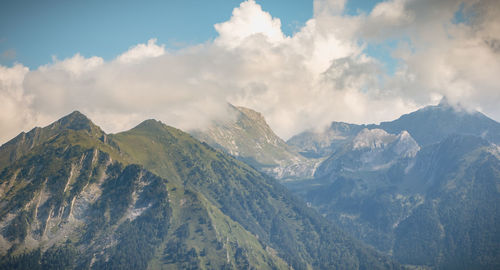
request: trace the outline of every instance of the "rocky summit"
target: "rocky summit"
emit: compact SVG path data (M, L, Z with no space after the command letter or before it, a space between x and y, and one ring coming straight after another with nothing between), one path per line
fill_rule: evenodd
M229 105L232 117L233 118L216 121L206 128L192 131L193 136L207 143L215 148L220 149L233 156L278 179L300 179L311 178L317 165L321 160L307 158L298 153L296 148L288 145L272 131L261 114L253 110L243 107L237 107Z

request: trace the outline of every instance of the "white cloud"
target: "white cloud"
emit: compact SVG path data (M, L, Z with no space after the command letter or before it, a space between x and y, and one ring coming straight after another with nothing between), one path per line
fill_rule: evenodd
M493 74L500 74L500 53L495 48L495 40L499 40L500 34L500 6L494 1L461 1L457 0L437 1L403 1L396 0L377 5L374 11L381 5L396 5L399 14L413 14L411 26L400 23L391 23L387 26L377 25L383 29L391 29L392 37L406 38L409 42L403 42L394 55L402 60L402 66L386 87L396 89L399 94L420 104L425 104L432 100L436 95L447 96L451 102L458 103L472 109L479 109L500 120L500 112L497 105L500 101L500 80ZM461 9L471 20L455 23L455 13ZM369 24L373 17L367 20Z
M406 1L404 0L397 0L393 1L382 2L376 5L371 12L370 15L371 18L385 21L387 23L399 25L399 24L412 22L414 19L414 14L410 11L405 9L405 5Z
M315 0L317 1L313 1L314 17L317 18L324 16L341 15L343 11L345 6L346 0Z
M10 68L0 66L0 99L1 103L0 110L0 142L4 142L18 134L22 130L30 128L36 122L32 121L33 114L30 108L30 98L25 95L22 85L25 75L29 72L28 68L20 64L17 64Z
M160 56L165 54L165 50L164 45L156 45L157 39L151 39L145 44L139 44L131 48L126 52L117 57L117 61L124 63L130 63L135 61L139 61L143 59L152 58Z
M31 71L21 65L0 68L0 96L8 105L2 107L1 127L3 140L35 124L44 125L76 109L85 113L108 132L115 132L130 128L147 118L155 118L182 129L200 128L214 119L227 117L226 101L261 111L277 134L285 138L305 129L326 125L334 120L361 123L377 122L391 119L427 104L434 103L444 94L453 102L480 109L499 119L500 83L497 77L500 72L500 20L497 15L500 11L494 1L479 1L464 4L463 10L477 15L469 21L457 24L453 23L455 13L461 6L460 0L393 0L380 3L370 13L353 16L341 15L346 1L316 0L314 15L294 36L287 37L282 33L280 20L265 12L254 0L247 0L234 10L229 21L214 25L219 36L213 41L166 54L164 45L160 45L153 39L133 47L110 62L98 57L85 58L78 54L71 58L60 60ZM379 62L365 53L365 44L383 42L387 39L400 40L398 47L392 54L402 61L394 76L385 75Z
M248 0L240 4L239 8L235 8L229 21L217 24L214 26L219 35L215 42L219 45L234 48L240 46L245 43L246 39L257 38L264 38L269 42L274 44L282 42L285 38L285 36L281 30L281 22L279 18L274 18L267 12L263 11L260 5L256 4L254 0Z
M61 61L54 57L53 58L53 63L46 65L40 67L39 70L42 71L51 70L55 71L66 72L72 76L79 76L84 73L90 71L103 64L104 60L100 57L93 56L89 58L85 58L78 53L71 58L65 59Z

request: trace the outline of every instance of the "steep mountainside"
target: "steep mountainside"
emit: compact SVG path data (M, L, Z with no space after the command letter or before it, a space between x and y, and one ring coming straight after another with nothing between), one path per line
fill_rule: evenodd
M301 155L293 148L288 145L272 131L261 114L250 109L242 107L235 107L230 105L234 115L234 119L229 119L215 122L209 127L204 130L192 131L193 136L215 148L220 149L230 154L264 172L278 179L297 178L307 178L312 176L315 166L319 161L312 159L308 159Z
M500 217L498 205L500 201L499 190L500 175L497 169L500 165L498 150L500 139L500 124L478 112L471 112L449 105L445 98L439 105L427 107L390 122L384 122L379 125L356 125L333 123L327 131L316 133L301 133L288 141L303 151L309 151L319 155L325 154L329 157L317 167L314 180L290 182L285 183L292 191L301 196L320 212L357 238L393 256L401 263L449 269L494 269L500 266L500 232L495 224Z
M498 225L500 221L500 152L498 146L490 144L481 138L470 136L451 136L439 144L424 149L417 159L415 166L408 174L405 185L399 186L407 191L416 190L424 197L422 203L405 219L398 224L395 229L394 255L399 261L412 264L436 265L448 269L500 269L500 229Z
M6 143L0 150L19 153L15 158L2 160L3 170L0 174L0 268L31 269L46 268L167 269L283 269L291 267L295 269L389 269L397 267L388 259L354 241L291 195L275 181L233 158L197 141L187 134L153 120L146 121L130 131L107 136L81 114L75 112L50 126L65 122L70 124L29 144L18 143L22 149L13 149L14 142ZM90 128L79 128L81 123Z
M370 166L363 166L363 160L357 151L347 151L326 161L322 166L328 166L328 171L318 167L318 173L322 173L317 179L289 185L322 213L356 237L394 256L400 262L406 264L436 267L440 269L495 269L500 267L500 230L497 225L500 219L500 148L481 138L468 135L453 135L439 143L422 148L414 157L408 156L398 159L389 166L384 166L374 169Z

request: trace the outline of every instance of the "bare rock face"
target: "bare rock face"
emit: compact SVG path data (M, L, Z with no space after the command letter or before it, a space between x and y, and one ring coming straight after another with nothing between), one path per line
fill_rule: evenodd
M409 164L419 151L420 147L408 132L404 131L399 134L390 134L383 130L379 129L374 129L370 130L366 128L358 133L354 138L341 149L333 153L330 157L320 164L315 173L316 178L324 177L333 174L337 174L339 170L345 171L360 172L364 171L373 172L386 170L399 162L405 162Z
M230 110L233 117L222 121L217 121L205 129L192 131L191 134L198 139L207 143L213 147L220 149L233 156L278 179L298 179L311 178L320 159L309 159L299 154L295 148L288 145L272 131L261 114L248 108L240 107L235 107L230 104Z

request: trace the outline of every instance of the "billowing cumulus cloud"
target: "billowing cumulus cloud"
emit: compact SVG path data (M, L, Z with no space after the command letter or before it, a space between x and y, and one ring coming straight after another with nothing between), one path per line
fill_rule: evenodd
M281 21L277 18L272 18L271 14L262 10L262 8L253 0L249 0L240 4L240 7L233 10L232 18L229 21L217 24L214 26L219 35L216 41L217 44L231 48L238 47L247 43L247 38L254 38L259 37L267 39L270 43L278 43L283 41L285 37L281 30Z
M0 110L0 142L4 142L13 137L22 130L28 128L35 123L30 107L30 99L24 92L22 85L25 75L29 72L28 68L18 64L9 69L0 65L0 99L1 103Z
M164 45L160 46L156 44L157 39L151 39L145 44L139 44L133 47L126 52L117 57L118 62L126 63L130 63L135 61L139 61L143 59L152 58L160 56L165 53Z
M361 123L389 120L422 106L437 102L445 94L451 101L470 108L480 109L499 120L500 82L497 77L500 72L500 11L495 1L466 1L450 0L438 1L394 0L378 3L370 13L351 16L343 14L345 0L318 0L314 2L314 15L295 35L287 36L281 31L281 21L265 11L253 0L247 0L234 10L229 20L215 25L218 35L214 41L169 52L155 38L132 47L111 61L105 61L98 56L86 58L78 54L68 59L54 59L52 63L30 71L20 64L10 67L0 67L0 97L4 105L0 109L0 141L5 141L19 132L35 125L44 125L74 110L80 110L109 132L116 132L130 128L147 118L156 118L168 124L187 130L204 127L213 120L228 117L227 102L252 108L263 113L271 126L280 136L286 138L306 129L322 127L334 120ZM399 61L394 75L387 75L379 61L366 53L367 44L380 44L388 40L396 41L393 57ZM456 19L457 12L461 13L462 19Z

